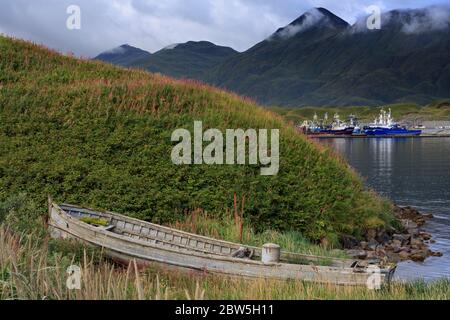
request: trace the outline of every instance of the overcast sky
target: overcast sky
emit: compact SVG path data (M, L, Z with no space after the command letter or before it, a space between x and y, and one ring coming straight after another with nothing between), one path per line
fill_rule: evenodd
M324 7L352 24L360 16L366 15L365 8L371 5L377 5L384 11L399 8L419 8L434 4L450 4L450 0L273 0L0 0L0 33L35 41L64 52L72 52L78 55L92 57L103 51L126 43L153 52L173 43L180 43L192 40L206 40L222 45L230 46L240 51L244 51L258 42L266 38L281 26L285 26L306 11L314 7ZM65 24L69 16L66 12L69 5L78 5L81 9L81 30L69 30Z

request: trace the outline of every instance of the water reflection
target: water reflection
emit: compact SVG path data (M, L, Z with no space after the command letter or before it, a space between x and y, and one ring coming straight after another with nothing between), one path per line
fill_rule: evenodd
M365 179L368 185L400 205L411 205L417 207L423 211L432 213L437 217L425 227L434 235L436 242L432 249L445 253L443 258L432 258L423 263L404 263L399 266L398 275L403 278L413 278L418 277L428 279L438 278L443 276L450 277L450 138L426 138L420 139L400 138L398 139L336 139L322 140L322 142L329 145L345 157L348 161Z

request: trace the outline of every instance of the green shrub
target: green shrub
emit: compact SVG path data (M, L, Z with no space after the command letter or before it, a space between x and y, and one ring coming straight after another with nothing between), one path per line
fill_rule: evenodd
M257 232L265 230L294 230L315 241L347 231L355 233L363 229L368 218L377 216L384 221L390 213L377 204L377 199L367 193L361 180L345 163L328 150L312 144L276 115L243 98L193 82L176 80L140 71L131 71L96 62L83 61L65 57L25 42L3 38L0 45L2 85L0 100L0 201L4 201L9 195L25 192L41 210L32 211L45 213L47 194L53 195L57 201L66 202L110 210L158 223L174 222L180 219L184 211L200 208L219 215L232 206L234 194L245 195L248 219ZM195 120L202 120L205 128L217 128L223 131L229 128L280 129L280 173L273 177L260 176L260 166L174 166L169 155L174 145L170 140L171 134L177 128L191 129ZM18 219L14 223L29 224L31 220Z
M13 231L20 233L30 233L36 231L42 233L44 232L44 226L45 208L43 208L39 205L30 197L23 193L18 194L9 196L4 202L0 202L0 217L3 217L2 221L8 225Z

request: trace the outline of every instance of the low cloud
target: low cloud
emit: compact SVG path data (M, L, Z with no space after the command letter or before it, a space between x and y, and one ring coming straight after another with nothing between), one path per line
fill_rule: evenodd
M314 8L310 10L304 14L305 17L301 23L295 24L290 24L284 28L280 31L276 33L276 36L284 38L289 38L294 36L299 33L303 32L309 29L315 25L322 20L327 19L327 17L323 15L320 11Z
M432 6L420 11L416 11L414 12L411 20L402 21L403 25L402 31L409 34L414 33L422 33L436 30L440 30L448 28L450 24L450 6Z
M125 52L127 50L121 46L117 47L116 47L108 50L103 53L105 54L121 54Z
M381 15L381 29L385 26L395 22L401 25L401 31L408 34L429 32L430 31L442 30L450 27L450 6L446 5L436 5L418 9L404 9L386 12ZM365 16L358 19L352 27L350 32L365 32L372 31L367 28L367 20L369 16Z
M172 44L170 45L169 45L163 48L165 50L172 50L176 48L179 44Z

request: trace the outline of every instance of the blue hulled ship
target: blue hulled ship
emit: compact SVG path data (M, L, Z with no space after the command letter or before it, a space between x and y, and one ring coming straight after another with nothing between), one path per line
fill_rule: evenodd
M364 127L364 132L367 136L388 137L416 136L422 135L422 130L410 130L405 127L400 125L396 123L392 117L391 109L387 112L382 109L379 118L376 119L374 123L368 126Z

